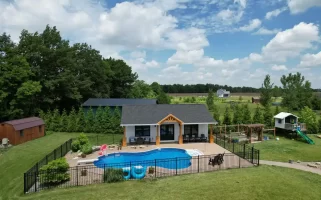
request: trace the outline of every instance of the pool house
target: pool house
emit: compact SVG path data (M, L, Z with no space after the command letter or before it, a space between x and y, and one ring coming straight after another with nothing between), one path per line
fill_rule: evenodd
M122 141L122 146L127 146L127 144L143 144L150 143L158 145L162 143L177 143L182 144L188 142L208 142L213 143L214 141L212 126L213 124L217 124L204 104L157 104L153 105L124 105L122 111L121 125L124 129L124 133Z

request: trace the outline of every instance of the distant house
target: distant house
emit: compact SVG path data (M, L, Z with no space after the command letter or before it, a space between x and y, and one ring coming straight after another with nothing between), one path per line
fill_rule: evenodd
M230 97L230 91L226 91L225 89L221 89L217 90L217 97L224 98Z
M37 117L29 117L31 118L27 118L9 121L4 122L0 124L0 139L7 138L9 139L9 143L15 145L23 143L40 137L43 137L45 132L45 125L43 120Z
M110 111L114 111L117 106L120 110L120 112L122 111L122 107L125 105L150 105L157 104L157 100L155 99L135 99L115 98L90 98L85 102L84 102L82 106L85 112L87 112L90 108L91 107L95 113L97 109L99 106L103 107L107 107L107 106L112 110Z
M260 103L260 97L252 97L252 103L256 103L256 104Z

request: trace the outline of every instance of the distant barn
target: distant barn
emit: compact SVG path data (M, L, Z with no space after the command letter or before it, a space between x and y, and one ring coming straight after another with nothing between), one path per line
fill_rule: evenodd
M217 92L217 97L222 98L226 98L230 97L230 91L228 91L224 89L221 89L217 90L216 94Z
M9 139L9 143L15 145L19 144L44 136L45 129L45 125L43 120L37 117L29 117L31 118L27 118L16 120L8 121L1 123L0 128L0 139L4 138L8 138Z
M256 104L260 103L260 99L261 101L260 97L252 97L252 103L256 103Z
M109 107L111 111L114 111L117 106L120 110L120 112L122 111L122 107L125 105L148 105L157 104L157 100L155 99L133 99L113 98L90 98L85 102L84 102L82 106L85 112L87 112L90 108L91 106L91 109L92 107L94 114L99 106L104 107Z

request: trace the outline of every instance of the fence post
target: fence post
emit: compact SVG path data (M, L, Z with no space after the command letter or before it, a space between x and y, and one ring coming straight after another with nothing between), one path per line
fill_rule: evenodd
M37 161L36 165L36 169L37 173L39 169L38 163L39 164Z
M54 160L56 160L56 148L54 151Z
M59 157L63 157L62 146L63 145L60 146L61 150L61 156Z
M234 152L234 147L235 143L233 142L232 141L233 145L233 154Z
M258 161L258 165L259 167L260 159L260 150L257 150L258 159L257 163Z
M66 155L69 150L68 149L68 142L66 142Z
M98 139L99 141L98 135L96 135L96 146L98 146Z
M252 160L252 165L254 162L254 147L252 146L251 152L252 156L251 154Z
M27 179L27 175L28 174L24 173L24 194L28 193L27 192L27 185L26 187Z
M35 188L35 192L37 192L37 172L34 172L34 176Z
M105 184L105 163L104 166L104 170L103 181Z
M245 154L246 144L243 144L243 157L245 160Z
M77 187L79 185L78 174L78 164L76 167L76 176L77 180L76 178Z
M177 174L177 167L178 161L177 163L178 159L176 156L176 176Z
M224 149L225 147L225 134L224 136Z
M239 156L238 155L239 159L239 168L241 168L241 157Z
M156 165L156 158L155 160L155 171L154 169L155 173L155 179L157 177L156 168L157 170Z
M198 174L200 170L199 169L199 154L198 157Z

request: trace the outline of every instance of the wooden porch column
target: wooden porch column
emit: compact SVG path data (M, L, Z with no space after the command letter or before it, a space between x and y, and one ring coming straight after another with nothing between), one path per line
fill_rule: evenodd
M156 139L156 145L160 145L160 141L159 130L159 125L156 125L156 134L157 132Z
M262 127L261 132L261 140L259 141L263 141L263 135L264 127Z
M126 127L124 127L124 132L122 140L122 146L125 147L127 146L127 142L126 131Z
M214 143L213 130L213 126L214 125L210 124L210 132L209 143Z
M183 144L183 140L182 129L182 124L179 124L179 144Z

